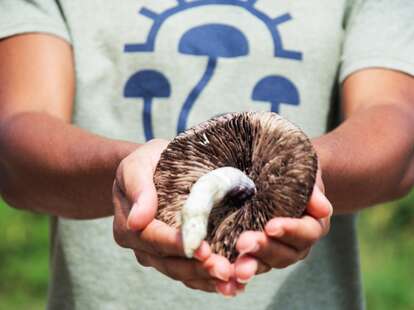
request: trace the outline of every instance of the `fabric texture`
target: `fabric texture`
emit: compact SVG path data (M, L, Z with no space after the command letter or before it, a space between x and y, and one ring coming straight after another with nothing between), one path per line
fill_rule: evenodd
M129 140L142 143L154 137L170 139L182 130L212 117L226 112L255 110L277 112L303 129L310 137L324 134L335 86L353 72L370 67L384 67L413 74L414 43L410 12L414 10L414 2L407 0L326 1L278 1L264 0L252 1L218 0L181 1L129 0L120 1L41 0L0 0L0 38L22 33L41 32L58 36L72 44L75 59L77 88L73 121L76 125L92 132L112 138ZM354 216L337 216L333 219L331 232L315 246L305 260L283 270L275 270L255 278L249 284L245 293L233 299L191 290L153 270L138 265L131 251L116 246L112 234L112 218L83 221L52 218L51 271L48 309L165 309L253 309L363 309Z
M0 39L14 35L35 32L52 34L62 38L65 40L70 42L70 35L59 5L57 2L48 0L32 1L24 1L2 0L0 3Z
M367 68L382 68L391 69L414 75L414 28L412 25L414 6L413 1L407 0L399 0L393 1L381 0L363 1L359 0L353 8L346 31L340 76L340 82L344 81L346 77L355 72Z

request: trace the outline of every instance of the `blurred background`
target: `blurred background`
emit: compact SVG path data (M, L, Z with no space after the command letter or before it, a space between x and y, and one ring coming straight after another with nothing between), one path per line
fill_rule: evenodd
M414 310L414 191L409 195L401 200L366 210L360 213L358 223L363 281L368 310ZM9 208L0 199L0 309L44 309L47 290L48 276L48 217L19 211Z

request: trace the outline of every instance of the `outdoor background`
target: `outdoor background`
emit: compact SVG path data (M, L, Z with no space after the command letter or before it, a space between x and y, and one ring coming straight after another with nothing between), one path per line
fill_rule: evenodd
M414 310L414 191L407 197L399 201L363 211L358 220L364 286L368 310ZM44 309L48 278L48 217L19 211L10 208L0 201L0 309L34 309Z

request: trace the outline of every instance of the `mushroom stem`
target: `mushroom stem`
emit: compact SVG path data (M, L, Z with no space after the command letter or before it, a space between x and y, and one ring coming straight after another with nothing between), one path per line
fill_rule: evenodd
M212 208L216 205L230 192L236 190L245 189L246 191L255 192L256 188L254 182L244 173L238 169L233 167L221 167L210 172L202 176L193 184L188 197L181 211L181 220L182 224L181 229L185 255L190 258L193 257L194 252L200 245L202 241L207 235L208 219Z

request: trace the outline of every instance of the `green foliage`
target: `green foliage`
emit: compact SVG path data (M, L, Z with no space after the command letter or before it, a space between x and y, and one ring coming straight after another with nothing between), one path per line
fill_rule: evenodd
M406 198L399 201L363 211L360 216L359 221L361 260L364 286L368 310L414 310L414 279L413 275L414 247L414 191ZM19 211L7 207L0 200L0 309L45 309L48 275L48 217Z
M414 247L414 190L410 195L401 200L366 210L361 214L359 221L359 229L361 256L361 265L363 273L363 278L367 304L367 309L384 310L414 310L414 279L413 275Z
M0 201L0 298L0 309L45 309L45 297L47 289L48 277L48 222L47 217L35 214L18 211L10 208Z

